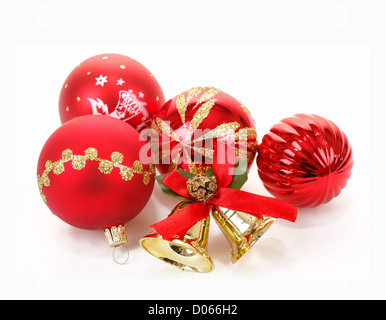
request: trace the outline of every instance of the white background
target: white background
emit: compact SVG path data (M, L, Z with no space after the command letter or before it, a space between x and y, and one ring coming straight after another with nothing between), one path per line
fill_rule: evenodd
M372 182L381 180L382 162L381 144L376 143L370 131L380 123L377 110L381 104L373 94L383 86L374 78L384 63L379 58L384 56L381 6L355 1L273 1L262 3L255 1L123 1L63 1L13 1L12 6L1 9L2 37L7 45L1 54L1 94L3 114L1 121L1 230L0 299L309 299L385 299L384 242L382 238L385 210L375 203L380 190ZM312 209L299 209L297 222L277 221L246 255L233 266L230 259L230 247L213 221L210 230L208 249L216 269L208 274L188 273L157 260L138 245L138 239L150 231L149 225L166 217L177 201L162 194L156 184L153 196L142 213L126 225L131 260L124 266L114 264L102 231L87 231L73 228L52 215L40 197L36 180L36 165L41 148L48 137L60 124L58 109L59 92L66 77L77 64L94 55L109 52L121 53L132 57L146 66L161 84L167 100L194 86L215 86L242 101L251 111L255 119L259 142L271 126L283 118L298 113L314 113L334 121L347 135L354 151L353 174L341 195L328 204ZM244 190L269 196L258 177L255 163Z

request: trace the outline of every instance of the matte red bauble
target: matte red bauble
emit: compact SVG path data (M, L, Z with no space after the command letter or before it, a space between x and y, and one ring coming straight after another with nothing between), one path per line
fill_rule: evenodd
M292 117L285 118L271 128L269 132L263 138L262 142L259 146L257 161L259 175L266 189L274 196L298 207L314 207L328 202L338 195L345 186L350 176L353 164L352 149L346 136L333 122L316 115L298 114Z
M145 144L136 130L128 124L111 117L90 115L75 118L67 122L56 130L45 143L41 151L37 168L39 190L42 198L53 214L72 226L85 229L104 229L110 245L114 246L125 242L124 224L140 213L147 203L153 191L155 170L153 165L141 162L140 153Z
M210 87L195 87L176 96L164 105L153 122L152 127L159 135L156 145L152 144L152 149L158 160L157 167L161 173L167 173L173 169L180 168L193 173L205 172L213 163L213 152L217 141L222 141L236 148L236 159L248 159L248 168L252 164L257 150L256 132L253 119L248 109L240 102L228 94L218 89Z
M59 110L61 122L64 123L72 118L84 115L97 114L108 115L126 122L130 124L139 131L151 125L151 120L165 102L164 95L158 82L148 69L135 60L124 55L116 54L102 54L90 58L79 64L69 75L65 81L61 90L59 101Z

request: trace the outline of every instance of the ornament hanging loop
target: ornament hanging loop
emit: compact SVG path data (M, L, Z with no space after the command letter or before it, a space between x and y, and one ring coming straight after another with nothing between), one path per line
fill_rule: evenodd
M117 226L113 226L110 228L106 228L105 231L105 236L108 243L110 247L113 247L112 256L114 261L118 264L123 265L127 263L129 259L129 251L126 246L123 245L127 242L127 238L124 225L119 225ZM117 251L116 253L117 248L123 248L123 250L118 250L122 252L118 255L120 256L123 255L127 257L121 258L122 257L117 257Z
M116 246L113 248L112 255L114 262L120 265L126 265L129 259L129 251L127 247L123 245L119 245L121 246ZM117 248L123 248L123 250L119 250L122 253L120 253L117 258L117 251L116 253ZM120 257L121 255L125 256L127 257ZM123 252L121 251L125 251Z

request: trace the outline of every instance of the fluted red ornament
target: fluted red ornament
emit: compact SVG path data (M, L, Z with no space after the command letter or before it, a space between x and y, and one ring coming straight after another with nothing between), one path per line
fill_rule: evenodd
M139 131L150 126L151 120L165 102L164 95L160 86L153 74L147 68L137 61L125 55L111 53L98 55L89 58L78 65L68 76L64 82L60 93L59 104L59 110L61 122L64 123L72 118L84 115L97 114L107 115L121 120L128 123Z
M346 136L333 122L317 115L298 114L294 116L286 118L275 124L263 138L258 150L257 162L259 175L266 189L274 196L298 207L314 207L328 202L340 194L350 176L353 164L352 149Z

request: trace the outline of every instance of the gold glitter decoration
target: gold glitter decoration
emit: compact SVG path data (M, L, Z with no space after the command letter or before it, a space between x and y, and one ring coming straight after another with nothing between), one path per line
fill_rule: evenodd
M41 192L41 196L44 202L47 203L47 199L45 195L42 193Z
M214 150L212 149L210 149L202 147L198 147L192 146L192 149L197 152L206 157L213 158L214 152Z
M52 170L53 166L52 161L51 160L47 160L45 164L46 171L47 170Z
M64 170L63 160L59 160L59 161L53 163L53 172L58 175L64 172L65 168Z
M246 114L251 115L251 113L247 107L243 104L241 104L241 107Z
M134 170L132 169L134 168L124 167L123 167L120 172L120 174L123 180L127 181L132 179Z
M121 153L116 151L111 154L111 161L104 159L98 158L98 151L94 148L91 147L85 150L84 155L74 155L72 150L66 148L62 153L62 159L54 162L47 160L45 164L45 169L42 174L37 176L38 185L40 192L40 194L44 202L47 202L47 198L43 192L43 187L49 187L51 183L49 176L51 171L57 175L62 174L65 170L64 163L72 161L72 167L76 170L81 170L85 167L88 160L100 162L98 168L101 173L110 174L114 168L119 168L121 177L123 180L128 181L134 177L134 173L143 175L143 182L146 186L150 181L152 176L156 175L155 166L151 163L148 164L148 171L143 171L143 164L137 160L133 162L133 167L128 167L121 164L124 157Z
M187 157L188 165L189 168L189 172L196 174L196 167L194 163L190 157Z
M196 97L197 95L201 93L208 88L204 87L195 87L188 90L187 101L188 104L190 102L192 98Z
M169 168L169 171L177 168L182 156L186 160L191 173L196 173L197 169L196 164L193 163L189 153L184 151L185 148L189 148L206 157L213 158L214 151L208 148L200 147L195 143L210 139L219 139L220 141L228 139L234 139L236 143L240 142L242 138L252 139L256 139L256 131L252 128L244 128L236 132L240 127L239 122L232 122L218 125L217 127L197 138L194 138L194 133L200 125L206 118L217 101L214 97L222 91L212 87L194 87L187 91L186 97L184 92L177 96L176 101L176 106L182 122L185 123L185 114L187 109L190 104L192 105L192 110L198 108L190 122L184 139L180 138L167 122L157 118L152 123L151 128L161 134L165 134L180 144L173 148L173 154ZM171 152L162 150L160 154L162 160L171 154ZM202 94L193 107L192 99ZM246 114L251 114L244 105L240 104ZM239 157L244 158L244 153Z
M161 134L161 132L158 127L156 122L157 120L158 119L161 121L162 124L162 120L160 120L162 119L156 118L155 120L151 122L151 129L156 131L158 135L160 132Z
M85 155L88 159L93 160L95 160L96 159L98 155L98 151L94 148L89 148L85 151Z
M121 153L117 152L113 152L111 155L111 160L114 162L120 163L122 162L124 157Z
M188 104L185 99L184 93L182 93L178 95L176 101L176 107L180 115L183 124L184 122L185 124L185 112L187 108Z
M198 104L199 104L207 100L211 99L219 93L222 91L220 90L215 88L209 87L210 88L205 87L204 90L208 89L200 98L197 103Z
M257 138L257 133L255 129L253 128L248 127L241 129L235 133L235 140L241 140L239 139L248 140L256 140Z
M100 172L101 172L105 174L110 174L112 172L113 168L113 163L107 160L101 160L99 164L99 168Z
M136 160L135 162L134 160L133 166L134 172L137 173L141 173L143 169L142 164L140 161Z
M211 166L199 164L197 164L196 167L196 174L203 175L205 176L206 175L206 171L212 168L211 167Z
M62 159L63 161L67 161L70 160L73 155L72 150L68 149L67 149L63 151L62 154Z
M179 169L178 168L178 165L176 163L172 162L169 167L169 172L175 170Z
M171 127L164 121L159 118L156 118L156 123L161 132L168 135L170 137L177 141L180 141L179 137L177 135Z
M150 176L148 172L145 172L143 175L143 182L146 186L150 181Z
M201 103L214 97L217 93L221 92L221 90L215 88L207 87L195 87L188 90L186 100L185 97L185 93L181 93L181 94L177 96L176 103L176 107L180 115L182 122L185 123L185 113L189 104L193 98L202 93L203 91L207 90L209 91L205 92L197 102L193 108L194 109L195 108Z
M49 175L43 175L41 179L43 185L47 187L50 186L50 180L48 176Z
M151 175L155 175L156 171L155 170L155 166L151 163L148 164L149 172Z
M73 155L72 167L76 170L80 170L84 168L86 164L86 160L84 156L78 155L74 156Z
M207 133L203 135L196 139L194 140L196 141L200 141L208 139L220 138L223 140L228 138L232 136L232 133L234 138L235 131L240 127L240 124L236 122L231 122L229 123L221 124Z
M192 136L194 131L195 131L202 122L208 115L213 106L215 105L216 99L211 99L203 104L194 115L192 120L191 120L189 128L187 134L187 136Z

